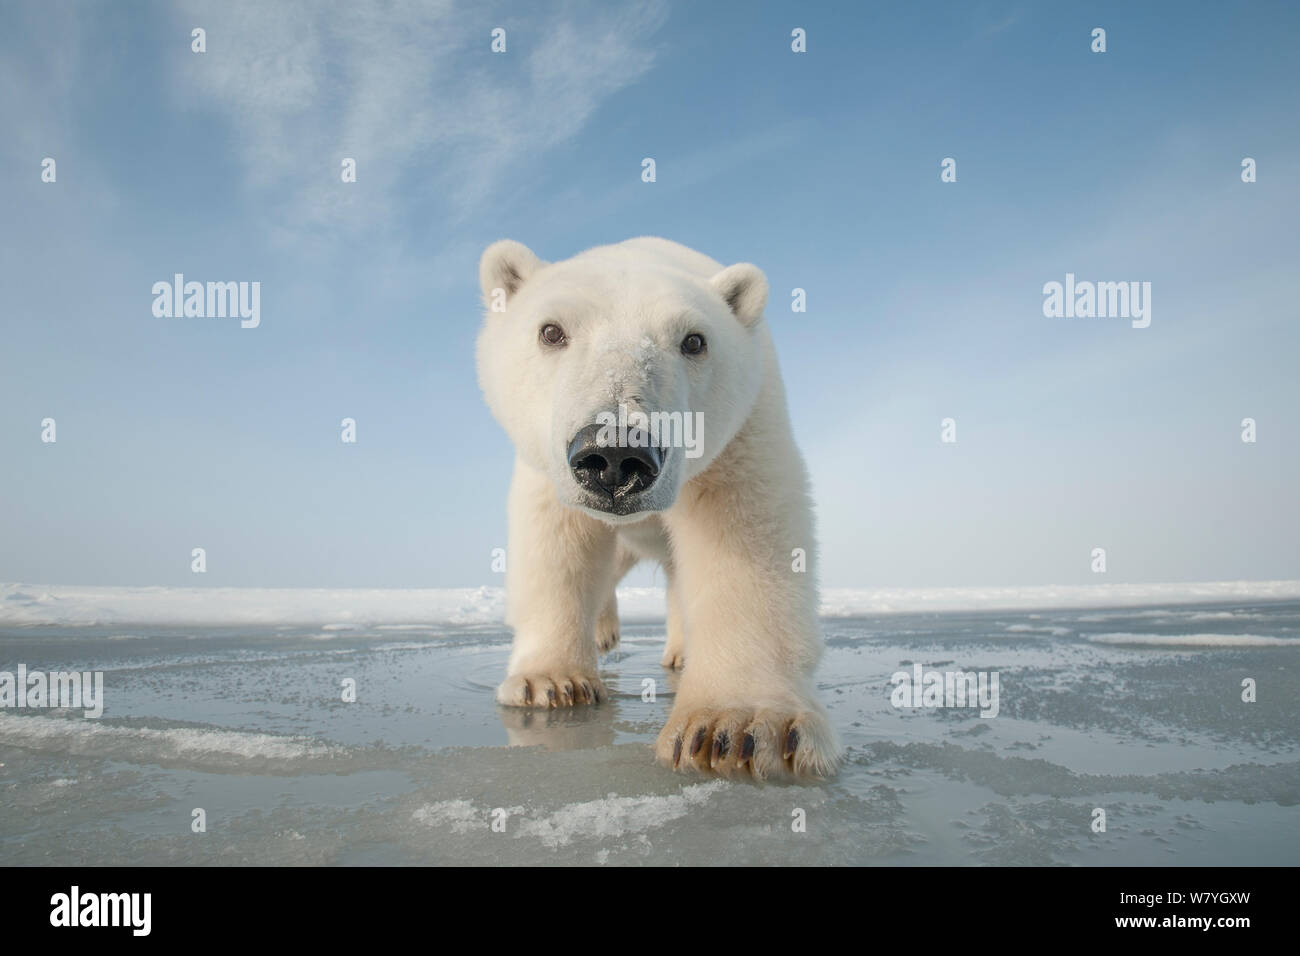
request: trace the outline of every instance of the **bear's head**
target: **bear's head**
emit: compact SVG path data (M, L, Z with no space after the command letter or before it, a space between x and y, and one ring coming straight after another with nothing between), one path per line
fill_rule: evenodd
M723 268L703 255L664 240L642 239L592 250L558 263L544 263L524 245L507 239L493 244L484 252L479 269L486 316L476 345L479 381L491 411L509 435L523 461L549 476L561 503L617 525L671 508L684 484L709 466L749 417L763 384L766 331L760 328L768 287L761 270L747 262Z

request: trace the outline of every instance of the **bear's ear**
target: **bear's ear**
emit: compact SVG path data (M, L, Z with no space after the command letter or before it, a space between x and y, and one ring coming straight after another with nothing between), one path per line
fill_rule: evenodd
M543 263L528 247L514 240L500 240L489 246L482 255L479 268L481 288L485 302L492 303L496 289L502 289L507 300L513 297L522 285Z
M761 270L749 263L741 263L727 267L712 277L711 283L744 326L749 327L755 324L762 315L768 296L768 284Z

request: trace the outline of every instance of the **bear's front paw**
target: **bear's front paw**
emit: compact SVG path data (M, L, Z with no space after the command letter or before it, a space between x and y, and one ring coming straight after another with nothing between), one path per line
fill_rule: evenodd
M668 767L682 771L692 770L725 774L748 773L757 779L792 775L797 778L823 778L833 775L839 763L839 755L833 732L824 716L811 709L699 708L673 712L657 740L655 750L657 760Z
M599 678L593 674L572 673L567 674L522 673L508 676L498 689L496 699L502 705L520 707L552 708L599 703L607 699L609 693Z

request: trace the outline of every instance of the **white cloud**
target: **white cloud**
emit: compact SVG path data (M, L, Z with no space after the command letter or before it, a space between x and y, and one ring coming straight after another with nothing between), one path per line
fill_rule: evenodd
M198 109L215 109L232 127L249 187L267 203L275 221L295 235L344 221L363 227L393 227L401 207L432 196L451 217L462 217L491 197L511 173L542 152L574 136L605 101L649 71L655 57L648 43L666 15L661 3L614 8L607 5L569 6L523 18L479 4L405 0L383 5L239 2L184 4L177 23L207 29L207 54L178 53L173 63L180 103ZM357 158L357 187L340 189L339 168L344 156ZM508 53L490 53L490 30L498 25L508 29Z

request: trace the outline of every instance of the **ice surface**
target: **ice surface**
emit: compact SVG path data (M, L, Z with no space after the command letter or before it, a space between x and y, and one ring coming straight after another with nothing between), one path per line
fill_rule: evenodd
M671 707L678 677L659 668L663 623L625 624L622 645L601 662L613 699L601 707L538 713L498 708L492 698L510 647L493 592L188 592L108 589L7 587L0 595L0 668L103 670L106 714L99 721L64 711L0 709L0 852L9 863L355 864L362 863L639 864L1297 864L1300 858L1300 599L1278 599L1289 584L1255 586L1255 598L1236 597L1239 585L1194 586L1221 592L1218 601L1105 606L1091 593L1062 608L1062 588L1027 595L963 592L964 608L936 610L960 597L926 591L919 611L901 611L899 594L827 593L826 654L817 682L846 748L846 766L832 782L807 788L676 775L654 765L648 748ZM973 709L895 709L890 675L919 663L926 669L999 671L1000 714L982 720ZM634 613L660 614L655 589L639 589L623 601ZM889 604L887 612L840 616L873 600ZM190 831L195 807L207 811L207 833ZM1107 832L1090 830L1095 808L1106 810ZM1241 700L1246 677L1256 683L1256 702ZM357 701L344 704L341 687L355 680ZM986 601L1024 603L1024 608L986 609ZM654 700L641 697L645 678L655 680ZM205 624L172 617L213 615Z
M27 749L56 750L72 754L100 755L148 756L151 761L158 762L194 757L220 762L238 769L255 760L289 760L329 755L331 748L313 739L206 729L133 727L102 723L96 720L64 719L40 716L19 717L0 712L0 738Z

